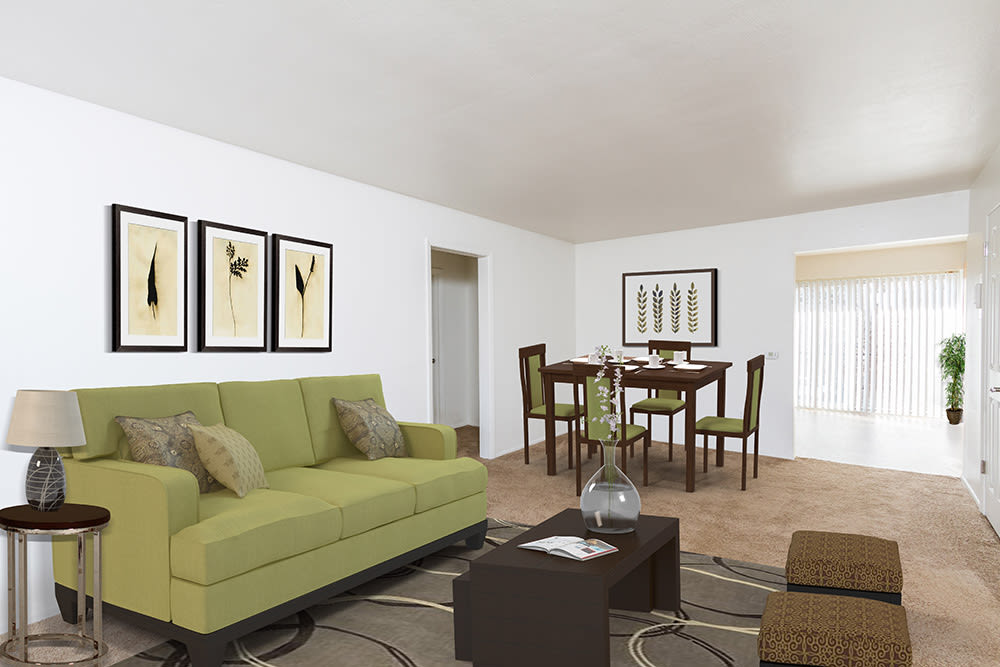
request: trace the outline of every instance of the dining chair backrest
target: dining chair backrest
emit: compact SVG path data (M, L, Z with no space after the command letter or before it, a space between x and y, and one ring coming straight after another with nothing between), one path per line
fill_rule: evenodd
M545 358L546 346L543 342L535 345L519 348L519 362L521 386L524 409L525 413L544 404L543 386L539 369L545 365Z
M613 368L607 368L604 377L599 379L596 376L601 366L588 364L573 364L573 371L575 380L574 395L574 401L577 412L582 412L584 419L581 442L607 440L610 436L610 428L608 424L599 420L604 415L599 391L599 387L606 387L610 392L614 373ZM624 391L622 391L611 409L619 415L619 429L618 438L621 439L621 428L624 423L623 417L625 413ZM580 401L581 393L583 401L581 405ZM582 388L582 392L577 390Z
M648 354L658 354L663 358L673 359L673 352L678 351L685 352L685 361L690 361L691 355L691 341L654 340L648 340ZM655 395L659 398L668 398L675 399L679 398L679 392L675 390L657 390Z
M759 355L747 361L747 390L743 421L744 432L749 432L756 428L759 422L759 415L762 392L765 355Z

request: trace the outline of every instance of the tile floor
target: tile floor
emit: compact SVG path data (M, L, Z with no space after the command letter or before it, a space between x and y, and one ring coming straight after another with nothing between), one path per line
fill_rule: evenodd
M878 416L830 411L795 409L795 456L859 465L957 477L961 475L964 425L949 425L944 415L939 419Z

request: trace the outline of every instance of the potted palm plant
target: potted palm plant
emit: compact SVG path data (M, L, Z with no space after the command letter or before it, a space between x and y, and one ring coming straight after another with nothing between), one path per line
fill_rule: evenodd
M962 419L963 411L966 338L964 334L955 334L941 341L942 348L938 359L945 385L946 405L946 413L950 424L959 424Z

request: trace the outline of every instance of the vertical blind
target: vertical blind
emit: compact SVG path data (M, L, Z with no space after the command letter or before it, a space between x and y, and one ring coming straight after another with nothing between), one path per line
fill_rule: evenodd
M796 356L796 407L904 416L940 416L944 409L944 391L937 359L942 338L964 331L964 281L962 272L808 281L797 282L795 328Z

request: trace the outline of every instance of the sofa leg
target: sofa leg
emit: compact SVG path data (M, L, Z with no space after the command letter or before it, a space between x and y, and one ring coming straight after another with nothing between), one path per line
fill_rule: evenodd
M67 623L73 624L77 624L77 592L59 585L55 585L55 595L62 619Z
M186 643L185 645L189 658L191 667L222 667L225 655L227 645L226 641L208 638Z
M61 585L55 584L55 595L60 614L62 618L66 623L73 624L77 624L78 620L77 613L78 608L77 603L77 591ZM87 596L86 600L87 614L88 619L92 617L93 601L91 597Z
M465 541L467 548L475 550L482 548L485 542L487 531L485 525L481 531L474 534L466 538Z

